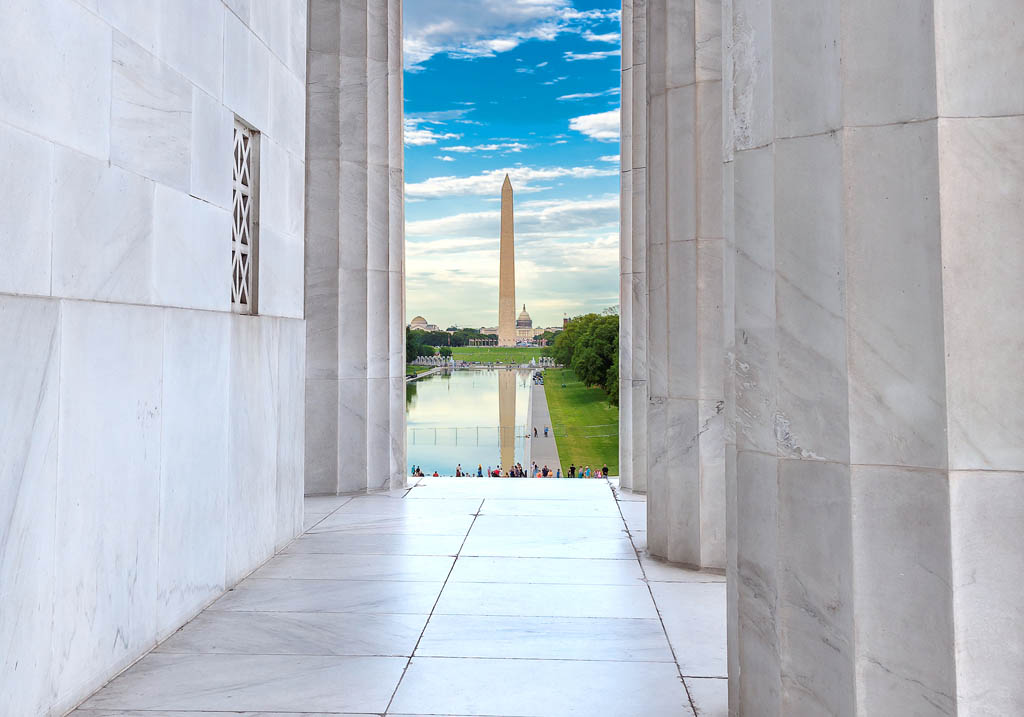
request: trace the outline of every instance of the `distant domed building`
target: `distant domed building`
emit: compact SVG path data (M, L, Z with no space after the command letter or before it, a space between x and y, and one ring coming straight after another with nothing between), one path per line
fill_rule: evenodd
M533 323L524 303L523 308L516 321L516 332L517 342L530 341L534 338Z
M437 325L429 324L425 318L421 316L416 316L410 321L409 328L412 330L417 330L427 332L437 331L440 330Z

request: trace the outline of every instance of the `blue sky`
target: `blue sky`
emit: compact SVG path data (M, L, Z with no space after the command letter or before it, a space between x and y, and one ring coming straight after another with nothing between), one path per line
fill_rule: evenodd
M561 325L561 318L618 304L619 156L618 133L620 50L619 2L600 0L404 0L405 59L407 276L407 319L423 314L431 323L476 327L497 325L500 184L508 171L516 192L516 262L517 304L526 304L536 326Z

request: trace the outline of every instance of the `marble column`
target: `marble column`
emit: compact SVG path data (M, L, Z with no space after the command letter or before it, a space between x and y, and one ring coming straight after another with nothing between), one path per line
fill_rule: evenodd
M1018 30L1024 11L1017 2L994 0L983 13L954 2L863 3L733 0L730 24L731 108L735 257L736 526L735 609L730 611L733 715L1016 714L1024 708L1021 684L1024 602L1015 586L1024 570L1024 500L1020 352L1024 345L1024 292L1018 279L1024 256L1018 230L1024 220L1024 91L1004 71L1024 59Z
M312 0L310 7L306 213L307 236L306 307L307 327L306 490L308 494L385 490L405 484L404 343L404 225L403 202L401 0Z
M952 565L956 697L959 717L1024 713L1024 593L1019 588L1024 568L1024 373L1020 370L1024 347L1024 240L1024 88L1016 71L1024 62L1024 5L1013 0L990 0L980 5L935 0L934 14L938 117L937 137L941 243L941 286L945 359L945 400Z
M648 496L648 545L652 555L695 566L724 569L726 548L724 346L722 181L721 0L650 1L647 6L647 213L646 260L648 327L646 342L648 394L646 471Z
M641 493L647 491L647 276L646 253L647 199L647 61L646 57L647 19L647 0L624 0L622 7L622 37L621 182L620 279L620 480L623 487Z
M726 511L726 571L728 674L734 678L729 681L729 695L730 715L736 715L738 706L739 671L738 646L739 635L738 568L737 534L738 534L736 452L736 383L735 379L736 257L735 231L734 160L732 121L732 104L734 71L732 49L733 40L732 29L733 0L721 0L720 16L721 38L722 115L721 138L723 258L722 267L724 398L725 396L723 450Z
M620 174L620 352L619 375L619 480L621 488L633 490L633 450L632 397L633 393L632 346L632 256L631 235L632 213L632 91L633 0L623 0L621 13L621 41Z

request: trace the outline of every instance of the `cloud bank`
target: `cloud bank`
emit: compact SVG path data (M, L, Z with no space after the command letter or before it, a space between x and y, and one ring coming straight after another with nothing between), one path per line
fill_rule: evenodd
M570 119L570 129L577 131L595 140L610 142L618 140L620 131L620 111L616 109L606 112L581 116Z
M506 173L510 177L517 193L529 193L541 191L547 187L536 185L538 181L564 178L581 179L606 176L615 176L619 173L617 168L594 167L590 166L536 168L519 166L485 171L475 175L465 176L448 176L432 177L420 182L406 184L405 193L408 198L438 198L462 196L500 196L501 187Z
M616 10L575 10L569 0L419 0L406 4L404 11L404 54L406 69L413 71L422 70L424 63L436 54L446 54L457 59L490 56L511 50L529 40L553 40L561 33L590 34L594 39L607 35L593 35L591 28L598 23L618 20L620 13Z

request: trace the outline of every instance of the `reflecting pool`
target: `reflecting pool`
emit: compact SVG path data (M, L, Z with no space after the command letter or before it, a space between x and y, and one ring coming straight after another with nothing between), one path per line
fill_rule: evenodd
M441 475L454 475L458 464L475 475L478 466L495 468L499 465L506 467L518 462L528 467L529 460L526 436L532 371L528 370L486 369L467 369L438 374L406 384L407 444L409 468L419 466L427 476L436 471Z

